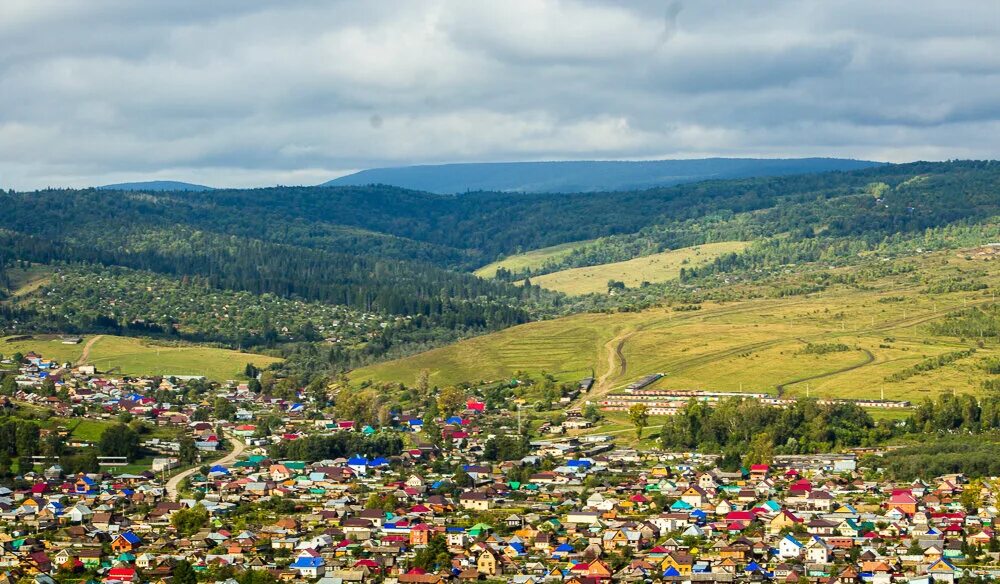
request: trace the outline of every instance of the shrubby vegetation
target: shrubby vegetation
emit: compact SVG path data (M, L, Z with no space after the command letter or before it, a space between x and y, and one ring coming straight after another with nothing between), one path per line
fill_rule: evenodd
M343 432L327 436L311 436L289 441L283 441L271 446L269 454L272 458L298 460L313 462L321 460L348 457L358 454L371 457L378 456L395 456L403 451L403 441L398 433L379 433L369 437L357 432Z
M742 463L768 462L774 454L798 454L830 451L842 448L880 445L893 436L916 434L976 434L1000 431L1000 394L987 396L980 400L969 394L955 396L941 393L936 400L925 400L915 410L912 416L899 423L884 421L876 423L864 409L851 403L819 404L815 399L800 399L787 408L775 408L752 399L730 398L711 408L692 400L678 415L668 418L660 434L662 448L673 450L684 449L723 453L723 465L732 468Z
M1000 475L1000 443L966 437L957 436L937 439L895 450L884 457L870 457L863 462L867 466L884 469L891 476L900 480L911 480L917 478L927 479L947 474L961 473L971 477Z
M929 324L930 331L934 334L942 336L951 336L963 338L1000 339L1000 306L994 305L983 307L974 307L965 309L949 314L946 318Z
M885 382L895 382L902 381L916 375L934 370L972 355L976 352L975 348L966 350L956 351L946 353L925 359L915 365L896 372L884 378Z
M845 352L852 349L847 345L842 343L808 343L805 347L798 352L801 354L810 354L823 355L836 352Z
M845 447L877 444L892 435L892 430L884 424L877 425L865 410L853 404L820 405L816 400L803 399L786 408L776 408L751 399L729 398L721 402L715 407L710 407L692 400L678 415L669 417L661 432L660 441L664 449L695 449L707 452L723 452L728 467L738 466L745 456L755 460L766 458L770 453L787 454L811 453Z

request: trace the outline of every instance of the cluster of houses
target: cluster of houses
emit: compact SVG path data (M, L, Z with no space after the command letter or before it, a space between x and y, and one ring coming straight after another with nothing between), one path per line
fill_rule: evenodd
M169 584L179 563L188 562L204 581L227 581L245 570L267 571L279 582L320 584L375 582L426 584L474 582L597 584L616 582L804 582L814 584L959 582L971 577L991 579L1000 573L1000 545L994 532L1000 482L956 475L896 483L859 472L852 453L786 457L733 472L720 471L711 455L633 450L599 434L534 441L515 460L487 460L488 442L495 438L491 418L510 416L471 398L463 411L434 422L442 437L428 436L420 416L396 413L390 429L322 415L307 416L308 405L262 398L236 383L216 390L237 406L235 420L194 421L191 406L171 407L161 397L184 387L179 379L117 380L63 373L71 410L78 404L96 405L97 416L125 411L162 424L178 424L207 439L219 427L247 447L238 458L203 452L205 464L190 471L182 485L168 488L170 466L139 473L63 474L57 465L24 473L0 489L0 583L83 581ZM274 444L341 432L371 435L390 431L404 437L402 453L368 452L321 460L288 460L274 457ZM19 372L17 401L37 399L30 390L47 368ZM265 413L282 424L264 437L257 430L258 418ZM196 511L205 519L193 526L185 519Z
M1000 550L993 529L997 488L993 481L968 481L960 475L902 484L866 480L852 470L836 470L821 457L793 468L759 465L731 473L712 468L701 457L615 449L594 457L581 456L584 444L541 442L524 459L495 463L478 460L470 447L441 452L426 446L388 457L358 455L323 461L272 460L259 448L232 464L205 467L190 478L190 489L174 501L156 474L55 476L49 473L27 474L18 488L0 488L0 567L18 578L86 574L106 582L170 582L172 568L182 560L208 575L223 570L268 570L280 581L331 584L350 582L446 583L488 580L523 583L688 582L807 582L827 584L850 582L956 582L970 573L991 576ZM178 534L171 518L200 505L210 518L196 533ZM417 560L430 545L443 550L430 564ZM454 463L457 472L434 472L434 461ZM245 510L250 506L264 510L249 522ZM964 508L968 500L979 501L979 508Z

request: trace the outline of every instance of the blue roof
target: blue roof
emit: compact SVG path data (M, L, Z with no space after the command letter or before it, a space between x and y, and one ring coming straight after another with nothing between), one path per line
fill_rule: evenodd
M789 534L784 537L784 539L793 543L797 546L800 547L804 547L802 546L804 545L791 535Z
M387 466L389 463L388 459L381 457L377 457L369 462L368 465L372 467L383 466Z
M211 467L209 472L218 472L222 473L229 474L229 473L228 469L224 466L220 465L215 465Z
M140 538L136 534L131 531L126 531L119 536L124 539L131 544L135 545L141 542Z
M293 568L314 568L323 566L324 562L322 557L299 557L289 566Z
M410 426L419 426L423 425L423 421L420 419L412 419L408 422Z
M449 417L446 421L447 424L461 424L463 420L460 416L451 416L453 417Z
M555 551L560 552L572 552L574 551L574 547L568 543L564 543L557 547Z
M670 566L663 572L663 577L674 577L681 576L679 572L674 566Z
M592 462L588 460L568 460L566 462L567 466L572 467L588 467L592 466Z
M348 465L368 465L368 460L364 456L356 455L348 460Z

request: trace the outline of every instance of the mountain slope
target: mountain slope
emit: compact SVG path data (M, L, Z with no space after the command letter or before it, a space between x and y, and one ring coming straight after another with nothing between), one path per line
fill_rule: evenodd
M341 186L382 184L441 194L451 194L472 191L526 192L583 192L632 190L694 182L702 180L758 177L861 169L880 165L875 162L828 158L784 159L743 159L711 158L706 159L643 161L594 161L490 163L451 164L369 169L325 183L321 186Z
M198 192L214 190L214 187L176 181L146 181L142 182L135 182L121 183L101 186L96 188L102 190L139 191L185 191Z

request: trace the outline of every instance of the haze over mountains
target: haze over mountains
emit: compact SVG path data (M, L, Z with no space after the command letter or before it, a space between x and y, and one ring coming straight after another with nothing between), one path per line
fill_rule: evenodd
M353 186L382 184L440 194L451 194L472 191L521 192L530 193L553 192L563 193L632 190L674 185L712 179L728 179L799 174L830 171L863 169L881 164L877 162L830 158L776 159L730 158L707 158L703 159L642 161L588 161L477 163L429 165L369 169L329 181L321 186Z
M326 182L318 186L361 186L379 184L438 194L452 194L481 191L520 193L567 193L639 190L716 179L735 179L864 169L882 164L870 161L830 158L774 159L733 158L696 159L644 161L572 161L538 162L464 163L376 168L364 170ZM159 180L121 183L97 187L101 189L135 191L208 191L214 187L183 182Z
M106 185L96 188L104 190L139 191L203 191L214 190L213 187L177 181L142 181L138 182L130 182Z

